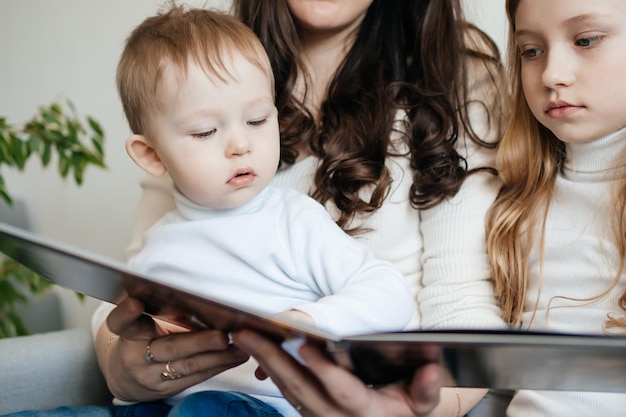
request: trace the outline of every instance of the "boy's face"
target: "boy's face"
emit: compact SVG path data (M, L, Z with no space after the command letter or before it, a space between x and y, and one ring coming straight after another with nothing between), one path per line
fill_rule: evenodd
M166 68L159 94L161 108L151 120L154 134L149 140L181 193L196 204L219 209L230 208L246 203L261 192L271 181L278 167L280 151L277 112L274 102L271 80L266 74L239 54L224 62L234 80L225 75L226 83L213 76L209 77L201 67L190 61L186 77L178 77L179 70L172 66Z
M626 126L626 0L521 0L515 16L516 30L516 40L521 53L522 85L530 109L539 122L548 128L561 140L567 142L584 142L599 138Z

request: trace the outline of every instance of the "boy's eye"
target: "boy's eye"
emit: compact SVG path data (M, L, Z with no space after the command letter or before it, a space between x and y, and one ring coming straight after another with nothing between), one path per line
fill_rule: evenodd
M207 131L194 134L190 135L194 138L201 139L205 139L210 137L215 134L216 130L217 129L212 129Z
M593 46L600 41L601 41L602 37L600 36L595 36L591 37L586 37L577 39L575 42L576 45L584 48L588 48Z
M259 119L248 121L248 125L252 126L254 127L263 125L267 120L267 118L262 118L264 119Z

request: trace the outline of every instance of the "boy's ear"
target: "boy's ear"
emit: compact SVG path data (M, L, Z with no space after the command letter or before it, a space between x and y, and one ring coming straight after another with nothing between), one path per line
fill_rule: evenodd
M166 173L167 169L155 150L144 135L134 134L126 139L126 151L131 158L137 165L150 174L154 176L160 176Z

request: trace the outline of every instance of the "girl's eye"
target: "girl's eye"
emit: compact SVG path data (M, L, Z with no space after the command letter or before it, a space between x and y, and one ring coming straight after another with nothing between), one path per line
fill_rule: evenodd
M575 41L575 44L583 48L588 48L592 47L603 39L602 38L601 36L594 36L592 37L588 37L580 38Z
M216 131L216 129L211 129L211 130L199 133L194 134L190 135L194 138L199 139L205 139L210 137L214 135Z
M267 118L262 118L264 119L260 119L249 121L248 120L248 125L255 127L263 125L267 120Z
M521 51L520 55L524 58L532 59L537 57L542 54L542 50L538 48L522 48Z

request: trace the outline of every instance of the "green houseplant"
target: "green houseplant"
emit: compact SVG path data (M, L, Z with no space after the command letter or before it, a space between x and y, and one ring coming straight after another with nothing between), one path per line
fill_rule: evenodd
M91 165L105 169L103 146L104 132L99 123L91 117L81 119L72 103L68 101L64 103L53 103L46 107L40 107L36 115L25 123L18 126L9 124L5 117L0 117L0 169L4 166L23 171L29 158L38 157L44 167L50 166L51 161L56 160L57 170L62 178L72 177L78 186L82 184L86 168ZM0 338L24 335L30 333L15 310L16 303L28 302L27 294L39 295L49 289L52 284L0 253ZM0 199L9 204L13 202L0 170Z

